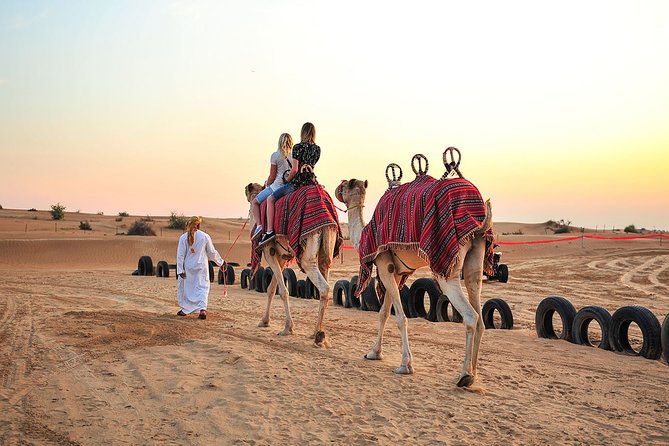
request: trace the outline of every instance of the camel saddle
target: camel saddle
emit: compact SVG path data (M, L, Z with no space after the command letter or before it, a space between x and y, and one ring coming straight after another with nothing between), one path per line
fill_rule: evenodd
M333 258L338 256L343 239L335 206L330 196L322 185L301 186L275 202L274 228L278 239L282 237L288 241L288 247L299 263L300 258L308 237L312 234L329 226L335 226L337 230L337 239L334 250ZM253 275L261 264L262 250L257 240L252 242L251 257L251 265ZM261 204L261 219L265 222L267 200Z
M359 281L356 296L366 288L371 278L373 263L378 254L390 250L417 250L419 256L427 262L435 275L448 278L457 264L460 246L468 241L482 225L486 215L486 206L477 188L467 180L460 178L449 178L438 180L428 175L421 175L411 182L389 189L380 199L370 222L363 228L359 248L360 265ZM485 233L486 243L484 270L487 274L492 274L494 232L490 229Z

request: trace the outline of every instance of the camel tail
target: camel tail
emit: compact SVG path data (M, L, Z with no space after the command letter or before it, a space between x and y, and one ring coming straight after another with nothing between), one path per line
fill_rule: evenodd
M486 215L482 223L482 224L481 228L477 230L477 234L482 235L492 227L492 209L490 199L489 199L485 201Z

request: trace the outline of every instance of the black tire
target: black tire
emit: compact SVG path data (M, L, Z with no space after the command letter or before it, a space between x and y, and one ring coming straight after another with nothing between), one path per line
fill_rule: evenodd
M219 268L217 275L217 283L220 285L224 284L224 277L223 273Z
M509 273L507 264L499 264L498 267L497 274L497 278L500 282L504 283L508 282Z
M445 295L441 295L437 301L436 310L437 322L448 322L450 321L447 310L450 303L449 299Z
M242 289L248 289L246 288L253 289L251 288L250 287L250 275L251 271L250 268L247 268L242 270L240 278L241 286Z
M663 322L661 332L661 341L665 360L669 365L669 315L668 313Z
M306 296L304 297L317 300L321 299L320 298L320 294L317 288L310 279L310 278L307 277L305 285L305 290Z
M573 338L572 333L573 321L576 314L576 310L568 300L559 296L549 296L540 302L537 308L535 316L535 320L537 335L541 338L558 339L553 326L552 316L556 311L561 318L563 329L560 338L571 342Z
M661 327L658 319L652 312L644 307L638 306L626 306L620 308L614 312L611 318L611 325L609 335L609 340L612 350L645 357L645 358L655 360L660 358L662 352L661 339ZM637 353L630 345L628 335L628 331L629 327L632 322L636 323L641 330L643 335L643 344L641 350Z
M264 273L262 277L262 286L264 291L267 292L268 290L274 275L273 271L272 271L271 267L267 267L266 269L265 267Z
M450 301L447 296L441 295L437 301L436 308L436 312L437 322L448 322L461 323L463 319L459 312L455 309ZM449 306L450 308L450 315L449 312Z
M263 289L263 283L264 279L265 269L264 267L260 266L256 272L253 279L254 287L256 291L257 292L261 293L265 291L265 289Z
M358 284L358 277L359 276L355 275L351 278L350 285L350 295L349 293L351 306L353 308L360 308L361 304L359 296L355 296L354 294L357 288Z
M408 317L408 313L407 315L408 309L408 301L409 289L405 284L401 290L399 290L400 298L400 302L403 310L403 314L407 317ZM391 315L396 315L395 311L394 306L391 306Z
M411 318L410 307L409 303L410 289L407 285L404 285L402 289L400 291L400 298L405 316L408 318Z
M332 294L333 302L335 305L344 306L349 299L348 295L350 291L350 281L343 279L337 281L334 286Z
M482 318L486 329L496 329L494 322L494 312L497 311L501 318L501 322L500 329L513 329L513 317L512 312L508 304L502 299L498 298L494 298L489 300L482 306Z
M296 297L297 295L297 280L295 272L290 268L284 268L283 273L284 282L288 290L289 296Z
M216 266L215 262L214 262L210 260L208 263L209 275L209 281L212 282L214 281L215 275L214 270L214 266Z
M411 309L411 313L416 317L422 317L430 321L435 322L437 321L437 311L436 309L438 300L441 294L437 286L431 278L420 278L413 282L410 288L409 299L409 304ZM430 308L429 312L425 310L424 299L425 293L428 293L430 301Z
M376 292L375 279L376 278L372 278L369 283L369 284L361 294L360 298L361 304L361 308L365 311L373 311L377 312L381 309L381 304Z
M306 298L305 294L306 282L305 280L301 279L297 281L297 297L300 298Z
M138 267L139 275L144 276L151 276L154 274L153 269L153 262L150 256L140 256L138 263Z
M610 335L611 315L607 310L599 306L587 306L580 309L576 314L573 323L572 333L574 343L580 345L593 346L588 337L588 329L592 320L596 320L600 327L602 334L602 338L598 347L605 350L611 350L609 339Z
M226 285L234 285L235 281L235 274L234 269L232 264L228 263L226 263L227 267L226 268L226 275L225 277L226 281Z
M169 277L169 264L165 261L159 261L156 268L156 276L159 277L165 277L165 278Z

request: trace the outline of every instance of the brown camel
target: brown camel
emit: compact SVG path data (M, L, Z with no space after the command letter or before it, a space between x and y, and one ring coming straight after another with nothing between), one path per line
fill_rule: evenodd
M328 279L339 230L333 226L325 226L321 230L312 233L307 236L305 245L297 262L318 290L320 298L318 315L313 336L315 345L322 347L329 345L323 327L325 313L328 305L331 291ZM283 235L277 234L276 238L272 241L265 243L262 248L262 253L273 272L273 278L267 290L268 299L266 308L258 327L268 327L270 320L270 308L278 286L278 290L284 305L285 317L285 327L279 334L283 336L293 334L294 323L291 315L289 301L289 294L283 280L283 270L287 262L295 258L295 254L289 245L287 238ZM245 189L247 199L250 203L262 189L262 185L255 183L249 183ZM252 229L255 223L252 212L250 212L250 226Z
M434 278L453 306L462 315L466 333L465 358L457 386L470 387L476 378L478 353L484 327L481 312L480 299L486 242L483 235L492 225L490 201L485 202L485 218L480 227L468 239L461 241L456 263L447 278L434 274ZM417 269L429 265L424 255L420 255L418 246L389 249L378 253L373 261L376 267L379 278L387 289L379 315L378 334L370 352L365 355L365 359L378 360L382 359L382 344L384 327L389 317L391 306L394 308L401 336L403 353L400 366L393 371L400 374L410 374L414 371L407 330L407 321L402 306L398 284ZM360 252L361 237L365 224L362 213L367 185L367 181L353 179L343 182L338 186L334 196L347 205L348 211L349 234L356 250ZM464 271L464 279L469 298L465 296L461 284L461 271Z

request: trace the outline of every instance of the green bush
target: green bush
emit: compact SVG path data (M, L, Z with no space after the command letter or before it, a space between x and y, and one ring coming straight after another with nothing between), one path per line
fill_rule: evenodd
M87 221L80 221L79 228L81 230L92 230L90 223Z
M172 229L178 229L185 230L187 222L188 222L188 218L182 215L178 215L174 212L172 212L169 218L167 228Z
M640 232L636 229L634 224L632 224L625 227L624 230L625 233L637 233Z
M118 215L120 217L129 217L129 213L124 211L123 212L119 212Z
M64 206L59 203L55 205L51 205L51 210L50 212L53 220L61 220L64 218L65 206Z
M573 231L570 225L572 221L561 219L557 221L552 220L546 221L546 228L552 230L554 234L558 234L569 233Z
M127 232L127 235L156 236L155 232L147 222L142 220L136 220L130 227Z
M31 208L27 210L30 212L35 212L37 211L36 208Z
M0 206L0 210L4 209L3 208L1 204Z

